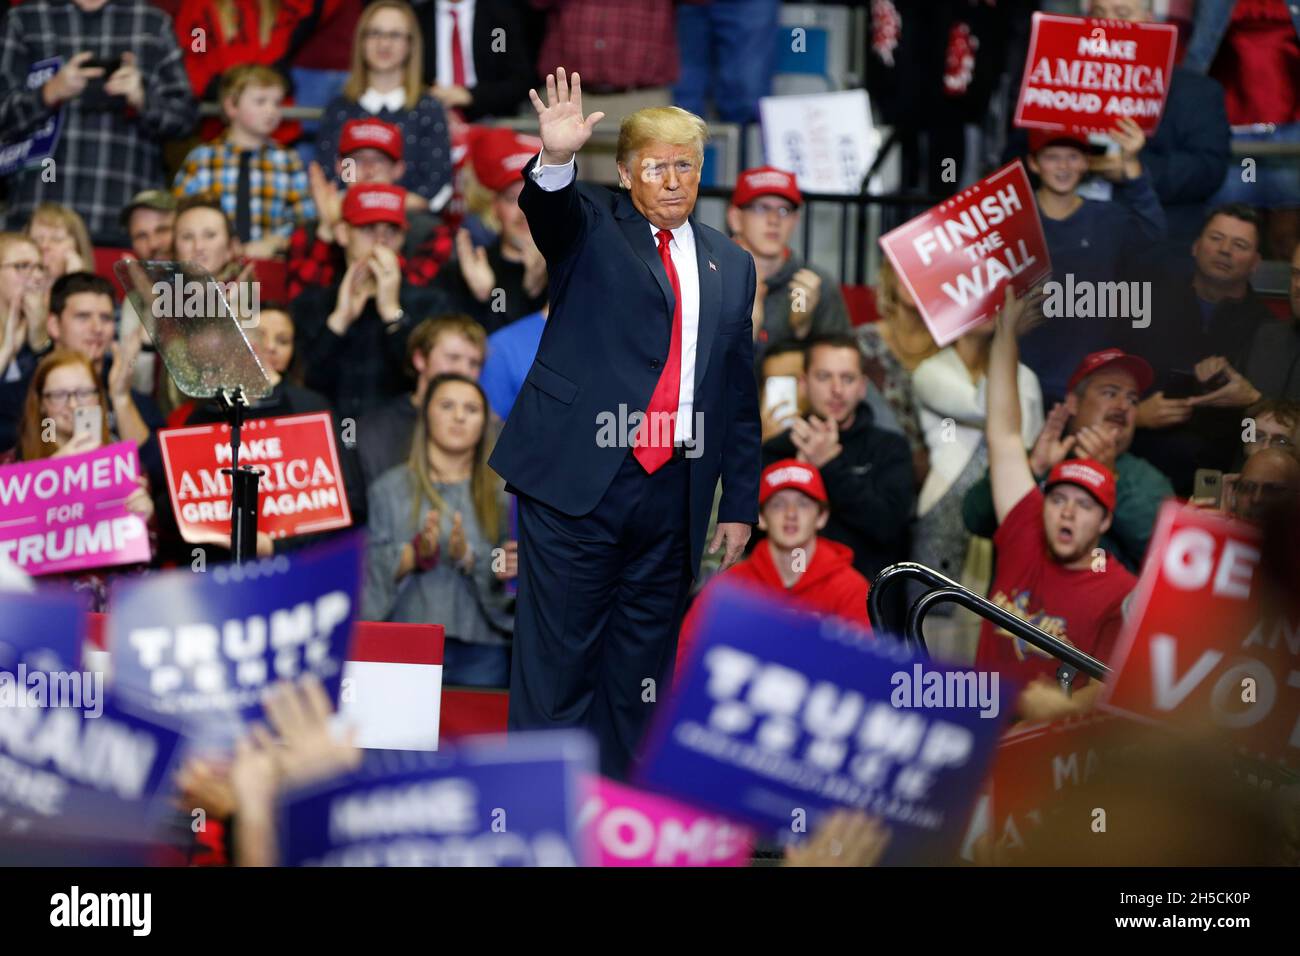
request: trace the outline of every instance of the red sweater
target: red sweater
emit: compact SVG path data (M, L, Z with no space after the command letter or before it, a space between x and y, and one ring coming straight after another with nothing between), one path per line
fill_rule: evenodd
M868 580L852 567L853 552L847 546L818 536L810 565L800 574L791 588L785 588L772 556L772 549L767 541L760 542L752 555L711 581L693 604L684 621L679 636L676 666L679 673L689 654L689 648L696 636L701 599L718 579L764 591L774 591L787 597L801 609L840 617L859 625L868 632L871 628L867 611Z

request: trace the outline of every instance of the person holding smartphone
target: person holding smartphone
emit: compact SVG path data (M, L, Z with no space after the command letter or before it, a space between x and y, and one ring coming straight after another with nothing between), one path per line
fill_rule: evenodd
M129 244L118 214L135 194L163 183L162 142L186 137L197 119L197 109L170 17L148 0L34 0L11 8L0 32L0 127L9 143L34 135L61 112L62 128L50 154L56 176L46 162L33 162L8 176L7 228L24 226L38 206L51 201L69 207L83 218L95 243L125 248ZM43 73L32 69L51 60Z
M83 355L67 349L56 348L39 363L31 379L19 428L19 444L0 457L0 466L26 461L64 457L94 451L114 441L107 422L108 397L92 363ZM97 613L106 610L110 579L99 570L52 576L72 582L73 589L90 593L89 609ZM125 507L143 518L149 528L151 554L156 554L155 510L148 478L142 473L137 479L139 486L126 498ZM148 567L144 564L133 566L138 572Z

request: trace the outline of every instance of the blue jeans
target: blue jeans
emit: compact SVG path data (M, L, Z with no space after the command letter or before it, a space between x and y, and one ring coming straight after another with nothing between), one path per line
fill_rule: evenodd
M458 686L504 688L510 685L510 646L472 644L447 636L444 645L443 682L445 686Z
M674 89L674 104L699 115L705 116L709 100L713 100L719 119L731 123L746 123L758 120L758 99L769 94L776 61L780 4L775 0L715 0L706 6L678 5L677 16L680 68L679 80Z
M1275 209L1292 209L1300 207L1300 162L1292 155L1262 155L1255 158L1254 180L1248 183L1244 179L1243 156L1234 153L1230 157L1224 183L1208 203L1209 207L1231 202L1241 202L1258 208ZM1235 133L1232 138L1235 143L1265 142L1286 143L1300 143L1300 122L1278 126L1272 133Z

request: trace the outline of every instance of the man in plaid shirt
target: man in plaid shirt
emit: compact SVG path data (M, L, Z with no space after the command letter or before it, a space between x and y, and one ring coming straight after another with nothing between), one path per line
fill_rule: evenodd
M281 120L281 103L288 86L281 75L267 67L246 64L228 71L221 80L221 104L230 125L217 140L196 147L190 152L176 178L174 189L177 196L216 193L249 257L269 258L283 253L298 222L316 217L306 171L296 150L283 148L271 137Z
M170 17L145 0L29 0L9 11L0 40L0 131L9 144L32 135L62 108L63 126L51 156L53 164L39 163L8 176L7 230L24 227L33 209L42 202L64 203L81 214L97 244L129 245L118 218L121 209L137 192L164 184L160 141L188 135L198 114ZM28 89L28 70L39 61L58 57L59 71L38 88Z

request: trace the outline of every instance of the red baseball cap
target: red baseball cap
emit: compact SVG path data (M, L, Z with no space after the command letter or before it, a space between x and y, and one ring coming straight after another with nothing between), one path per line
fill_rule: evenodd
M401 131L395 125L376 119L356 119L347 121L342 130L338 151L341 158L357 150L365 148L372 148L382 151L396 161L401 161L403 157L403 140Z
M764 505L772 496L783 489L792 488L797 489L816 501L827 505L828 500L823 481L818 469L813 465L793 459L784 459L769 466L762 472L760 486L760 506Z
M797 207L801 206L803 202L801 194L797 187L795 175L771 166L762 166L743 171L739 176L731 201L733 206L744 207L760 196L772 195L787 199Z
M386 222L403 229L408 227L405 211L406 190L398 186L362 183L354 185L346 191L342 204L342 218L351 226L362 226L374 223Z
M1143 358L1129 354L1117 348L1108 348L1087 355L1073 373L1067 384L1067 392L1073 392L1078 384L1087 377L1105 367L1117 366L1129 372L1135 380L1139 394L1143 394L1152 386L1155 377L1151 365Z
M523 168L531 158L537 155L543 146L540 138L521 134L507 128L484 128L472 137L469 148L474 175L484 187L494 192L500 192L522 178Z
M1060 462L1051 471L1045 484L1045 489L1049 490L1057 484L1068 483L1081 488L1089 493L1109 512L1114 512L1117 492L1114 474L1106 467L1093 459L1083 458L1074 458Z
M1043 149L1052 146L1069 146L1078 149L1086 154L1097 152L1096 148L1089 142L1084 134L1060 130L1049 130L1033 129L1028 132L1029 155L1035 155Z

